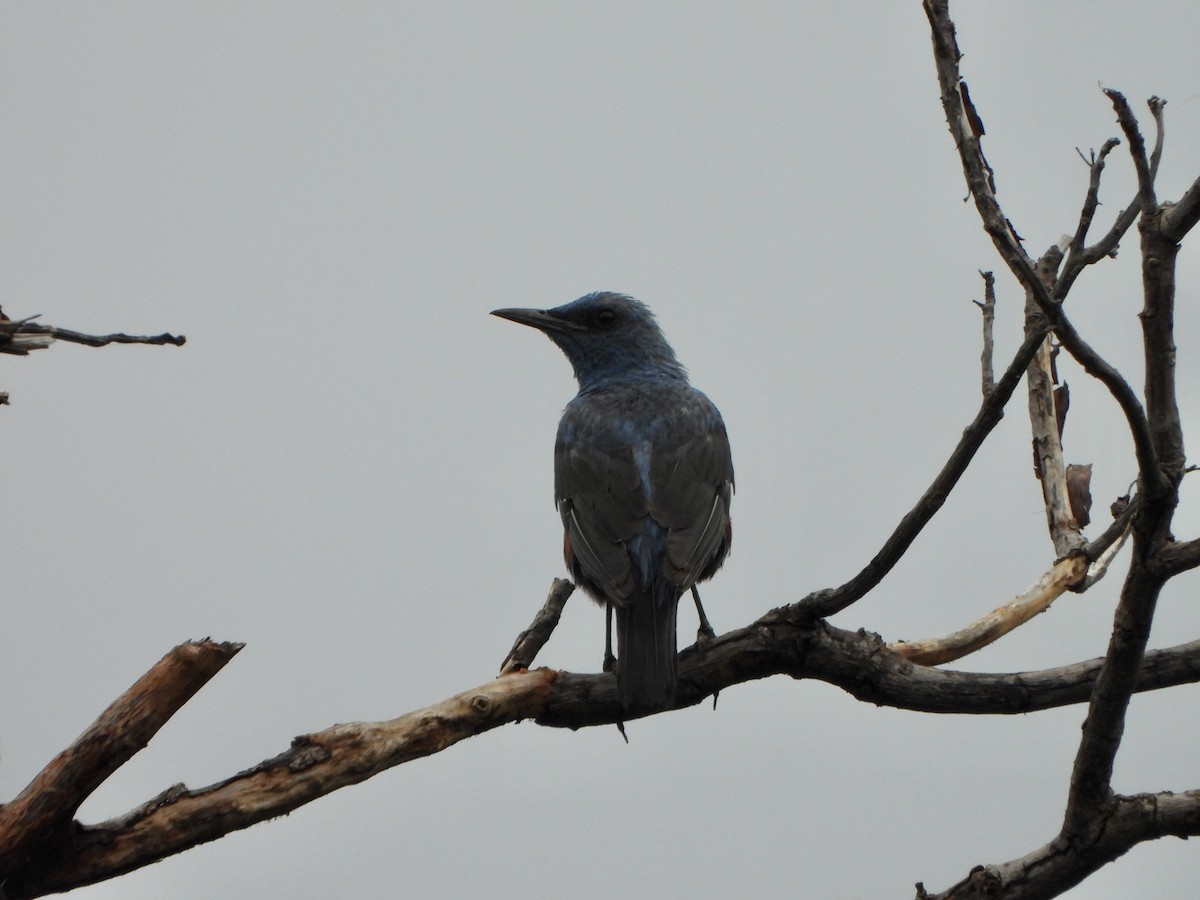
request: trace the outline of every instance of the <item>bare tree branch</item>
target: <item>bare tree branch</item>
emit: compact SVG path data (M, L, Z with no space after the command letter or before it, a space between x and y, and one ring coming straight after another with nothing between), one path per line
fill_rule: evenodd
M1101 239L1091 246L1084 246L1099 200L1099 186L1107 155L1120 143L1116 138L1109 138L1102 147L1100 153L1089 162L1090 172L1089 186L1076 232L1071 241L1068 254L1053 289L1052 296L1060 303L1067 295L1075 280L1084 269L1106 257L1115 255L1120 241L1136 220L1141 210L1140 192L1119 215L1111 228Z
M1118 216L1110 230L1091 247L1085 247L1084 242L1098 204L1098 192L1100 179L1108 153L1120 142L1111 137L1089 163L1091 175L1087 194L1077 230L1070 244L1070 251L1063 269L1054 286L1053 297L1060 302L1064 299L1078 275L1088 266L1107 256L1115 255L1120 240L1136 220L1143 207L1143 194L1140 187L1134 198ZM1163 125L1162 110L1166 102L1151 98L1150 106L1157 125L1156 142L1147 166L1151 181L1156 176L1163 151L1165 133Z
M123 816L97 825L63 829L55 842L42 842L24 865L8 872L4 884L7 900L38 896L108 879L178 852L285 813L341 787L360 782L395 765L435 753L463 739L527 716L542 706L556 673L544 669L508 676L426 708L386 722L339 724L318 733L296 738L288 751L219 783L194 791L178 784Z
M994 317L996 301L994 272L979 271L985 286L984 302L972 301L981 308L983 333L981 359L982 391L985 398L994 386L994 365L993 361L994 345Z
M1137 687L1157 600L1166 579L1160 559L1172 542L1170 525L1185 464L1175 389L1174 304L1174 265L1178 247L1169 237L1153 186L1163 147L1163 101L1153 98L1148 102L1159 132L1149 158L1132 112L1121 94L1105 89L1117 113L1137 173L1145 304L1141 315L1146 365L1145 408L1124 378L1083 341L1063 313L1060 304L1085 257L1082 247L1094 210L1103 155L1093 163L1089 190L1066 269L1049 295L1040 276L1048 267L1031 265L994 197L994 177L979 148L979 132L965 126L979 115L963 111L971 104L958 71L959 53L946 0L925 0L947 121L956 140L969 187L986 231L1066 348L1089 373L1102 380L1122 408L1130 429L1139 466L1139 508L1133 524L1133 554L1116 612L1108 651L1095 683L1071 777L1067 807L1060 836L1025 859L992 869L982 867L944 896L1053 896L1144 837L1123 837L1120 846L1113 845L1113 821L1128 808L1110 789L1113 763L1122 738L1129 697ZM1126 209L1105 241L1132 222L1131 210Z
M1061 559L1084 545L1085 539L1074 515L1068 492L1067 469L1062 452L1060 423L1065 417L1065 404L1060 408L1053 371L1052 350L1049 339L1042 341L1027 370L1027 390L1035 468L1042 490L1048 529L1057 557Z
M900 641L890 644L889 648L915 663L930 666L939 665L959 659L992 643L1045 610L1061 595L1069 591L1081 592L1101 580L1128 535L1137 504L1133 501L1126 504L1114 522L1099 538L1055 563L1031 588L962 629L942 637L913 641Z
M1060 560L1029 589L966 627L943 637L913 641L902 641L891 644L889 648L915 663L933 666L959 659L992 643L1045 610L1070 587L1084 578L1088 570L1088 559L1081 553L1075 553Z
M1118 91L1105 88L1104 92L1110 99L1117 114L1118 121L1129 143L1129 151L1137 175L1139 198L1143 210L1151 209L1157 206L1154 185L1154 178L1161 153L1161 142L1162 126L1161 111L1165 102L1157 98L1151 98L1149 105L1159 126L1160 139L1156 144L1154 163L1147 157L1145 145L1135 117L1125 97Z
M546 726L575 728L618 723L626 718L613 674L581 675L538 669L509 674L438 703L385 722L344 724L295 739L287 751L213 785L193 790L177 784L126 814L93 826L69 822L82 790L70 790L68 798L43 792L44 814L70 827L57 827L13 857L12 867L0 871L8 900L39 896L107 879L287 812L342 787L361 782L389 768L437 752L503 724L531 718ZM876 635L839 630L824 623L796 624L793 607L773 611L748 627L720 636L702 649L692 646L681 655L678 708L692 705L733 684L778 674L823 680L869 702L936 713L1015 714L1082 702L1088 697L1101 666L1100 659L1038 672L993 675L948 671L920 666L887 649ZM1200 680L1199 641L1145 655L1136 689L1151 690ZM113 720L113 741L120 741L124 719ZM195 682L194 676L187 672L177 675L187 685ZM142 746L133 741L127 749L126 758ZM137 685L123 699L136 696Z
M1166 836L1187 837L1200 834L1200 791L1194 790L1179 794L1167 792L1116 797L1106 829L1083 847L1059 837L1024 857L999 866L976 866L963 881L936 895L927 893L921 884L917 885L917 900L993 900L999 896L1009 900L1041 900L1064 892L1141 842Z
M1175 286L1174 269L1178 245L1161 237L1161 211L1156 202L1153 182L1157 160L1149 161L1134 116L1119 92L1107 90L1129 143L1138 179L1143 211L1141 220L1144 305L1141 317L1146 368L1146 406L1155 455L1161 468L1151 472L1140 470L1142 506L1135 524L1133 560L1118 605L1105 665L1096 683L1072 775L1062 836L1071 841L1094 840L1106 827L1114 802L1110 784L1115 756L1123 734L1125 715L1149 636L1157 601L1166 577L1155 559L1171 543L1170 526L1185 465L1182 434L1175 390L1174 303ZM1149 104L1161 132L1162 101L1152 98Z
M1175 205L1164 204L1162 215L1162 238L1178 243L1200 220L1200 178L1197 178Z
M185 643L173 649L122 695L68 748L56 756L15 800L0 807L0 874L39 854L41 848L66 831L78 807L107 778L146 745L171 716L205 684L242 648L241 644L205 641Z
M1080 336L1042 280L1033 262L1024 250L996 198L990 168L983 156L979 137L969 125L978 118L963 87L958 65L961 56L948 10L948 0L924 0L924 6L931 25L935 61L946 119L956 143L966 179L984 228L1014 275L1035 300L1050 322L1061 343L1088 373L1105 384L1124 413L1133 438L1140 470L1155 480L1154 491L1170 490L1159 472L1147 416L1136 394L1125 379Z
M1185 542L1171 543L1163 547L1159 554L1158 561L1165 573L1172 577L1200 566L1200 538Z
M160 345L169 344L180 346L186 343L186 337L166 333L150 336L136 336L119 333L103 335L91 335L66 329L37 324L31 319L16 321L0 321L0 352L25 355L32 349L43 349L56 339L95 347L99 347L114 343L130 343Z
M19 320L12 320L0 309L0 354L26 356L32 351L48 348L56 339L98 347L113 343L167 344L183 345L187 338L166 333L154 336L132 336L120 333L98 336L38 324L34 321L38 315ZM8 392L0 392L0 405L7 405L9 401Z
M1114 148L1119 145L1119 140L1111 137L1102 145L1098 154L1093 152L1091 159L1083 158L1089 166L1090 173L1089 184L1076 232L1072 238L1069 247L1068 258L1083 253L1088 232L1099 204L1099 189L1101 177L1107 157Z
M799 612L810 619L826 618L850 606L877 585L903 555L916 537L942 506L983 442L1002 418L1004 408L1046 334L1044 330L1034 332L1025 339L1001 379L985 397L974 419L966 429L951 455L930 486L899 524L870 562L853 578L839 587L817 591L807 596L796 605Z
M521 632L501 666L500 675L509 674L529 667L549 638L559 621L563 608L575 589L575 585L568 580L555 578L543 607L539 610L529 628Z
M1124 584L1104 665L1099 674L1091 699L1072 773L1063 833L1069 839L1094 839L1096 830L1102 830L1112 802L1111 779L1114 760L1122 738L1129 698L1135 690L1157 600L1165 579L1146 572L1136 551Z

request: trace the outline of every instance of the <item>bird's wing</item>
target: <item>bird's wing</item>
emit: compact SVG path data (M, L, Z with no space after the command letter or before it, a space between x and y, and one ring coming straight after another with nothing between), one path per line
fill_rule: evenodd
M651 467L651 514L668 529L665 572L671 580L685 589L713 574L723 561L731 539L730 509L733 487L733 470L728 439L722 422L717 416L710 424L675 446L656 450Z
M555 450L555 493L568 545L584 575L598 586L605 597L616 602L630 598L636 589L632 563L623 543L640 533L649 510L642 479L631 453L617 445L606 448L603 442L562 440L561 435Z

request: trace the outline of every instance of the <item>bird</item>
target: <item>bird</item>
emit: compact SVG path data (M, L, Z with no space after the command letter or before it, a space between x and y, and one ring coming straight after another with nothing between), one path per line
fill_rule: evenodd
M629 295L606 291L591 293L552 309L508 308L493 310L492 315L540 330L565 353L578 383L578 394L566 405L557 432L554 451L554 499L564 527L564 559L575 581L607 611L605 670L615 668L621 703L626 710L666 708L674 701L677 683L677 608L683 592L692 591L701 621L700 635L713 636L695 586L716 574L730 550L732 535L730 508L735 478L726 426L715 404L692 384L648 306ZM616 614L617 657L614 664L611 651L611 619Z

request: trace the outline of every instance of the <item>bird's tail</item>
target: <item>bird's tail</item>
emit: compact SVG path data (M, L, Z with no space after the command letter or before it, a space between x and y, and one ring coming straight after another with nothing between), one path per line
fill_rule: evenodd
M670 705L674 700L677 675L676 619L679 596L673 589L635 597L628 606L616 606L617 638L617 657L616 670L622 702L626 709L645 707L662 707Z

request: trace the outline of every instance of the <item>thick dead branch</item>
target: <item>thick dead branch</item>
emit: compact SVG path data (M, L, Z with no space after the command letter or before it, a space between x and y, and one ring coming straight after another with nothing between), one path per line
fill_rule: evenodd
M1176 392L1174 327L1175 273L1179 244L1163 233L1163 210L1155 201L1154 176L1157 163L1145 160L1136 121L1121 95L1114 91L1107 91L1118 112L1118 118L1131 144L1144 209L1140 222L1144 303L1141 315L1145 364L1145 398L1154 448L1161 471L1153 474L1153 485L1162 492L1149 498L1155 506L1159 529L1164 535L1168 532L1186 462ZM1163 101L1152 97L1149 104L1161 134Z
M442 702L387 722L339 724L317 733L296 738L288 751L224 781L195 791L178 784L123 816L92 826L78 825L57 835L58 841L43 842L23 866L9 871L4 882L8 900L39 896L111 878L178 852L285 813L341 787L360 782L393 766L440 751L463 739L524 717L543 706L556 673L543 669L496 680Z
M1084 846L1057 837L1031 854L998 866L978 866L961 882L939 894L930 894L918 883L917 900L992 900L1000 896L1008 900L1041 900L1058 895L1076 885L1100 868L1119 857L1138 843L1167 836L1186 838L1200 834L1200 790L1181 793L1167 792L1114 797L1107 828Z
M1200 538L1184 542L1172 543L1164 546L1160 552L1158 561L1160 566L1170 577L1200 566Z
M1135 534L1135 550L1118 605L1108 651L1091 699L1072 773L1063 833L1067 839L1093 840L1096 832L1103 830L1113 795L1110 786L1114 760L1122 738L1129 699L1135 689L1158 597L1165 580L1161 576L1147 572L1137 551Z
M56 756L15 800L0 807L0 874L37 857L43 848L66 832L77 809L98 786L148 743L169 718L206 683L242 648L241 644L205 641L185 643L173 649L122 695L68 748Z
M179 784L123 815L93 826L74 823L58 828L1 874L9 900L39 896L107 879L287 812L342 787L362 781L389 768L442 750L464 739L506 723L533 718L543 725L572 728L611 724L627 719L612 674L578 675L539 669L512 673L434 705L385 722L344 724L295 739L287 751L212 786L193 790ZM1020 713L1082 702L1088 697L1100 666L1099 659L1039 672L994 675L948 671L919 666L888 650L875 635L798 622L795 606L770 612L752 626L718 637L703 649L689 648L681 656L678 708L692 705L733 684L779 674L827 681L868 702L939 713ZM1146 691L1200 680L1200 641L1146 655L1137 687ZM56 822L63 819L62 811L51 812ZM72 812L79 791L70 797Z
M1145 383L1146 405L1154 452L1160 469L1139 472L1141 509L1134 527L1134 553L1117 608L1105 665L1097 681L1073 769L1062 835L1070 841L1090 841L1107 828L1112 805L1111 774L1124 729L1125 716L1151 629L1157 600L1167 577L1157 560L1162 551L1173 543L1170 526L1185 465L1182 431L1176 397L1174 326L1175 266L1178 245L1162 238L1161 213L1153 190L1157 158L1149 161L1132 112L1119 92L1107 91L1128 140L1138 177L1143 212L1140 222L1144 301L1141 317L1146 370ZM1153 97L1149 104L1161 134L1162 102Z

